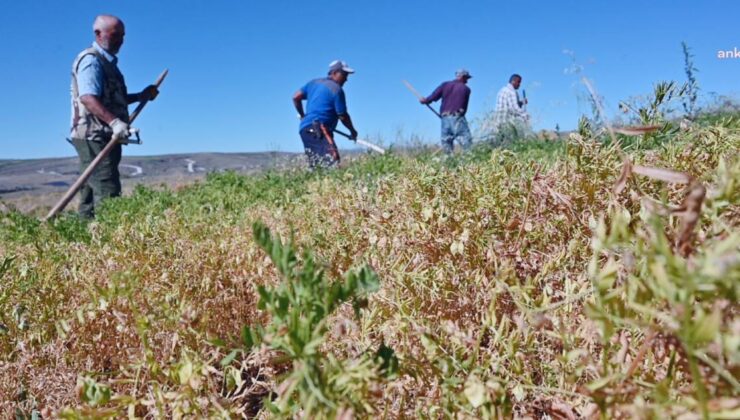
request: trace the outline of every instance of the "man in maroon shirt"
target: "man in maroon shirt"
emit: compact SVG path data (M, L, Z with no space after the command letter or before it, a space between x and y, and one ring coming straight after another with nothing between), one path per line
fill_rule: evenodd
M455 139L459 142L464 149L469 148L472 144L472 138L465 115L467 110L471 90L467 85L467 81L472 77L466 69L461 69L456 72L456 79L442 83L432 94L425 98L420 99L420 104L429 104L438 100L442 99L440 112L441 116L441 143L445 152L449 154L453 152Z

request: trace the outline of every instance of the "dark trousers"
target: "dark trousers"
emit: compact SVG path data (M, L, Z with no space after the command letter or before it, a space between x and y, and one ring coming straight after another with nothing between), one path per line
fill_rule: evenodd
M336 146L331 143L322 130L321 126L318 122L310 126L305 128L300 131L300 135L302 140L310 168L318 168L316 167L328 168L336 166L339 162L339 154Z
M80 190L79 215L84 218L93 218L95 207L102 199L121 196L121 189L120 174L118 168L122 154L122 146L118 143L112 150L110 154L103 159ZM106 146L106 142L90 141L83 139L71 139L80 159L80 168L81 174L101 151Z

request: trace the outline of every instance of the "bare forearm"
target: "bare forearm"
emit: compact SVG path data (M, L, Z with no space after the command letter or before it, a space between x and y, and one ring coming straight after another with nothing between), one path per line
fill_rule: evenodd
M349 114L344 114L339 116L339 119L346 128L350 130L353 134L356 134L356 130Z
M151 101L155 100L159 93L158 87L155 85L149 85L140 92L133 94L128 94L126 98L128 104L136 102L140 102Z
M295 93L292 99L294 106L300 118L304 118L305 117L305 113L303 108L302 101L304 98L302 92L299 92L301 91Z
M108 110L104 106L97 96L93 95L83 95L80 99L85 108L95 116L107 124L109 124L117 117Z
M294 99L293 100L295 109L300 117L300 118L304 118L305 116L304 110L303 109L302 102L299 98L298 100Z

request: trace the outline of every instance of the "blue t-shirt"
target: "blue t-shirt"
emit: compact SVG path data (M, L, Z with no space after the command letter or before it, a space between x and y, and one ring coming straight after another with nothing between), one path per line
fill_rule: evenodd
M306 115L301 121L300 126L300 130L310 126L316 121L323 123L328 129L333 131L336 127L339 116L347 113L345 97L344 92L339 84L328 78L319 78L311 81L301 88L301 92L306 99Z

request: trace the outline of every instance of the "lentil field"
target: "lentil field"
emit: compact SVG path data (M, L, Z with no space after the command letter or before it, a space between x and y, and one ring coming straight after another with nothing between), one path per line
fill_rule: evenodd
M472 151L447 158L431 149L355 157L340 169L324 173L290 170L247 176L228 172L209 175L205 181L176 190L140 187L126 197L106 202L93 223L82 223L70 211L50 223L38 222L39 215L7 210L0 217L0 418L536 418L740 418L740 229L740 116L706 116L685 130L667 124L658 132L636 135L581 131L555 141L523 140L499 149L479 144Z

